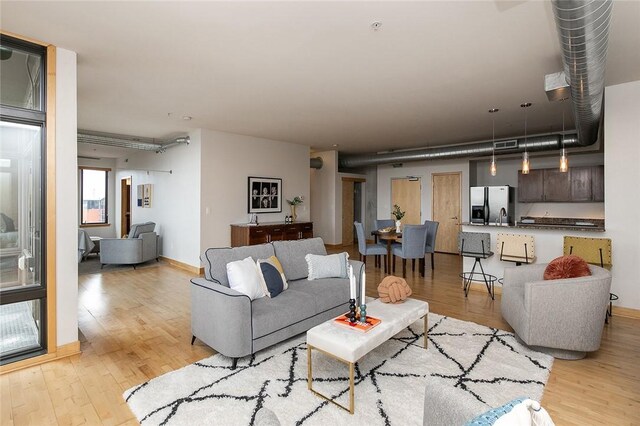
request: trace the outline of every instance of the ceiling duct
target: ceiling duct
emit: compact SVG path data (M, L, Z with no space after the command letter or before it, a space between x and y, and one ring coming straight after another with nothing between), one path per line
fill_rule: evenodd
M163 153L169 148L182 144L190 144L190 136L183 136L168 140L160 140L153 138L149 138L126 135L98 132L83 130L78 130L77 137L78 143L93 144L123 148L151 151L158 153Z
M611 12L613 5L613 0L551 0L561 47L566 78L570 88L573 112L578 138L578 143L582 146L592 145L597 140L599 124L601 118L604 87L604 79Z
M495 143L490 141L468 144L392 152L383 154L341 155L339 159L339 167L344 168L353 168L415 161L438 160L479 157L492 155ZM515 139L518 143L514 145L514 139L494 142L499 144L503 142L513 148L500 148L501 153L507 154L524 152L525 148L530 152L557 150L561 148L561 134L551 134L539 136L528 137L525 143L525 138ZM576 134L567 134L564 138L564 146L568 148L579 146Z
M312 157L314 158L310 158L310 168L317 169L321 169L323 165L323 161L321 157Z

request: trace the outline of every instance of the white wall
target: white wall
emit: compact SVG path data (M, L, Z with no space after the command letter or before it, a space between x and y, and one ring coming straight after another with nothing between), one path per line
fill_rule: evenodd
M196 130L189 134L191 141L189 145L182 144L169 149L163 154L142 151L131 154L128 158L118 159L114 182L120 183L121 178L132 176L132 205L131 224L152 221L156 223L156 232L160 237L161 255L196 267L200 266L199 256L200 252L200 180L201 130ZM152 208L137 207L137 186L141 184L153 184ZM121 195L120 185L116 184L115 199L115 211L120 213ZM120 215L116 213L116 233L120 236ZM162 172L172 170L171 174Z
M422 222L426 220L431 220L432 212L432 174L436 173L457 172L461 172L461 199L462 219L464 222L468 221L469 213L469 160L445 160L443 161L417 162L405 163L403 167L395 168L390 165L379 165L377 173L378 177L377 184L377 218L382 219L387 219L391 217L392 206L391 203L391 180L394 178L400 178L410 176L420 177L422 186L421 198Z
M585 218L600 219L604 218L604 203L517 203L515 214L517 221L522 216L529 216L540 217L544 216L555 217ZM476 171L472 179L477 186L492 185L508 185L518 188L518 172L521 168L521 158L502 158L496 157L497 165L497 174L494 178L489 171L490 159L474 162ZM592 166L604 164L604 153L579 153L568 152L570 167L579 166ZM530 156L531 168L550 168L559 166L559 152L552 156Z
M98 236L104 238L112 238L116 237L116 213L119 217L119 210L115 211L115 191L116 159L106 158L97 160L78 158L78 166L85 166L101 168L108 168L112 170L108 173L108 190L107 194L108 204L107 208L108 214L109 226L89 227L82 227L90 236ZM81 197L79 183L78 184L77 210L81 209ZM77 219L79 224L80 218ZM78 180L79 182L79 173Z
M56 68L56 211L56 293L57 315L57 345L61 346L78 340L78 277L77 268L78 222L77 179L77 92L76 53L68 50L57 48Z
M640 222L637 217L640 206L640 136L640 80L605 88L604 144L605 148L605 195L606 237L612 238L613 272L612 292L617 294L620 298L616 305L640 310L640 297L638 273L640 258Z
M323 167L320 169L311 169L310 173L311 183L310 194L311 192L311 219L314 223L314 235L322 238L326 244L334 245L341 243L341 228L338 233L337 224L341 224L341 218L337 214L337 207L341 205L341 199L338 199L336 191L338 180L338 152L333 150L322 152L315 152L310 156L315 157L321 157L323 161Z
M282 192L285 199L291 199L296 196L304 196L304 203L297 207L296 213L299 221L310 219L309 199L310 194L309 151L307 146L271 140L202 129L201 182L199 219L201 220L201 236L199 250L201 252L210 247L222 247L230 245L230 223L246 223L248 219L247 193L248 177L252 176L278 178L282 178ZM260 223L272 221L283 221L286 215L290 214L289 205L283 200L281 213L259 214Z

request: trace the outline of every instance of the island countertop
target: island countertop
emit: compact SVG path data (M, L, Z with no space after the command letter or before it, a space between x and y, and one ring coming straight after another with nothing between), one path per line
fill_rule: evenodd
M491 223L486 225L475 223L464 223L461 225L470 226L504 228L522 228L526 229L557 230L581 231L590 232L605 232L604 219L565 218L545 217L532 217L524 216L514 225L500 225Z

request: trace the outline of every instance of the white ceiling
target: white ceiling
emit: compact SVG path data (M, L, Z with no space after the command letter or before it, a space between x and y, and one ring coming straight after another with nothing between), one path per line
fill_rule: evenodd
M519 106L524 100L534 103L529 112L529 133L538 133L561 129L561 105L548 103L543 86L543 75L561 70L560 50L549 1L355 2L19 2L1 1L1 29L46 41L78 53L78 126L83 129L162 138L199 127L304 144L317 149L330 149L334 143L344 152L366 152L473 141L491 137L490 107L500 107L495 123L498 138L523 134L523 114ZM640 79L640 2L616 2L613 13L606 81L608 85ZM378 32L369 27L374 20L383 22ZM183 115L193 116L191 122L182 120Z

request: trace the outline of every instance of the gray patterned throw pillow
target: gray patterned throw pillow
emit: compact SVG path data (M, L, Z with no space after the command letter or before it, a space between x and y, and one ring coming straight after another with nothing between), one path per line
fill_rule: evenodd
M348 278L348 253L344 252L344 253L329 255L321 255L307 254L305 257L308 267L308 280L313 280L325 278Z

